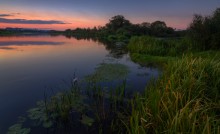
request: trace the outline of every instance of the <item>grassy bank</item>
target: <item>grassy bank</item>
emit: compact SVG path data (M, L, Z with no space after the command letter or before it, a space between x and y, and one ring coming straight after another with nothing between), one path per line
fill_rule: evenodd
M45 95L45 99L39 103L36 107L28 111L28 117L29 121L33 121L36 127L24 128L24 121L14 125L9 128L9 133L30 133L31 129L38 129L41 127L46 128L49 133L125 133L133 134L158 133L169 133L216 134L220 134L220 58L219 21L220 15L220 9L217 9L212 16L205 17L199 16L195 17L187 32L188 37L174 38L161 38L164 37L179 37L177 33L173 29L166 26L164 22L157 21L149 25L136 25L132 24L122 16L115 16L103 27L90 29L88 28L71 30L69 29L60 33L65 35L70 38L73 36L79 39L83 37L94 37L104 39L113 42L123 41L125 42L129 41L127 48L133 61L145 66L153 66L162 67L163 71L163 75L158 79L151 82L142 93L132 94L126 93L126 81L123 81L122 85L109 90L96 83L107 80L113 81L120 77L125 75L129 71L125 68L120 70L121 65L118 64L107 66L103 64L97 68L98 71L86 78L88 82L83 85L85 89L81 88L76 81L73 81L71 88L66 90L66 92L60 93L50 96ZM109 50L115 48L110 45L106 45Z
M144 94L136 96L134 100L132 100L132 114L128 119L130 123L125 123L127 127L128 133L134 134L139 133L216 133L220 133L220 103L219 99L220 89L220 59L219 61L220 51L198 51L198 49L193 48L193 44L185 39L175 40L171 41L167 40L156 39L151 37L143 37L136 37L132 38L128 46L130 53L131 59L142 64L148 64L152 62L161 64L165 64L163 76L158 80L147 87Z
M175 61L171 61L169 62L163 75L156 83L146 88L144 95L137 95L131 104L133 104L132 113L129 124L127 126L129 133L220 133L220 127L219 112L220 108L219 97L220 82L219 78L220 74L220 62L212 59L193 58L192 56L185 56Z
M121 85L115 87L107 90L106 87L102 87L98 82L108 81L112 81L125 78L129 71L125 66L118 64L101 64L97 67L95 72L85 78L86 82L82 85L76 81L73 81L71 87L67 89L63 92L50 95L45 94L43 101L38 102L36 107L28 110L28 116L9 128L9 133L28 133L38 131L38 129L46 130L50 133L116 133L128 133L132 134L159 133L212 133L216 134L220 133L220 82L219 78L220 74L220 52L212 50L206 51L199 51L188 45L184 47L182 42L186 42L186 39L160 39L142 36L131 40L128 49L132 60L146 66L151 66L162 67L163 71L163 75L156 81L152 80L151 84L147 86L144 92L135 95L126 91L126 81L122 81ZM31 125L27 125L27 122L31 122ZM170 46L169 42L173 42Z
M166 66L167 62L171 60L175 60L176 58L177 57L165 56L164 57L158 56L154 56L146 54L132 53L130 55L132 61L136 62L143 66L155 67L160 68L164 68Z
M148 36L141 36L139 37L132 37L129 43L128 48L130 53L135 53L148 55L155 56L180 56L180 55L192 50L192 46L193 44L188 38L172 39L160 39Z

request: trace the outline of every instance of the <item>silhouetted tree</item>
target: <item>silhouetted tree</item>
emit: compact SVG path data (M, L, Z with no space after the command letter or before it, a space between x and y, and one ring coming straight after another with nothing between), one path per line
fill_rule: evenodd
M125 17L121 15L118 15L113 17L108 21L110 22L106 24L106 26L111 32L115 32L120 28L127 27L131 25L130 21L125 19Z
M151 24L151 28L156 29L160 29L165 28L163 29L167 28L166 23L162 21L156 21Z
M91 29L92 28L77 28L73 30L69 29L68 29L63 33L66 35L71 36L77 36L78 38L87 37L95 37L102 38L106 39L110 41L125 41L125 42L129 40L131 36L151 35L154 36L161 37L165 37L174 36L175 34L174 30L173 29L166 26L165 22L161 21L156 21L151 24L147 22L144 22L140 24L131 24L129 20L125 19L125 17L121 15L117 15L113 17L112 17L106 25L102 27L103 26L98 26L98 28L95 27Z
M152 23L150 27L151 27L151 34L154 36L163 36L166 31L166 29L167 27L165 22L161 21L156 21Z
M196 46L197 48L201 48L204 50L206 50L216 48L220 48L220 12L220 8L217 8L211 16L207 16L195 15L194 16L193 20L188 29L189 31L189 37L197 44Z
M150 28L151 24L152 23L146 22L142 22L140 26L143 27Z

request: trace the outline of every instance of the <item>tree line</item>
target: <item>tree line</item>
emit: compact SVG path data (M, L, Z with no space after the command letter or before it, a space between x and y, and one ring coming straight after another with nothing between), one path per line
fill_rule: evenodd
M220 8L217 8L212 14L208 16L204 16L196 14L193 19L189 26L186 30L182 30L178 31L171 27L168 27L164 21L156 21L151 23L147 22L144 22L140 24L133 24L122 15L117 15L111 18L108 23L104 26L100 26L92 28L77 28L72 30L70 29L65 30L64 33L67 36L90 37L94 37L108 40L109 41L129 41L130 38L134 36L150 36L162 38L179 37L184 37L193 42L198 49L206 50L213 49L219 49L220 47Z
M73 30L69 29L65 30L65 35L70 36L72 35L77 36L91 36L96 37L105 38L112 41L116 40L117 41L121 41L128 40L130 37L135 36L147 35L151 36L160 37L176 37L181 36L181 32L179 31L174 31L176 30L172 28L167 26L165 22L161 21L156 21L152 23L146 22L144 22L140 24L133 24L122 15L117 15L113 17L112 17L107 24L104 25L106 26L102 26L91 28L77 28Z

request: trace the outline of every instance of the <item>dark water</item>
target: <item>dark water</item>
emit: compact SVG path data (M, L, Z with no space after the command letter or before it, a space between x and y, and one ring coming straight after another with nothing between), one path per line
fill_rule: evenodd
M90 40L79 40L72 38L67 38L63 36L21 36L17 37L0 37L0 134L7 132L8 127L16 123L18 116L25 115L27 110L32 107L35 106L36 102L43 99L45 91L51 91L52 88L54 92L56 92L63 89L61 88L66 85L72 79L75 74L80 81L86 76L93 73L96 67L102 63L114 63L126 65L130 70L126 78L129 90L135 90L139 91L143 90L146 85L152 77L157 77L159 73L158 69L154 68L141 67L131 61L129 55L120 50L119 48Z

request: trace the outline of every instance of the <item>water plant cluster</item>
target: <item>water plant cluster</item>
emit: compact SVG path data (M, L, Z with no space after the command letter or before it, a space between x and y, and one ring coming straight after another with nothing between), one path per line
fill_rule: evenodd
M125 78L129 71L128 67L119 63L112 64L103 63L98 66L93 74L87 76L84 80L80 82L75 78L68 89L64 92L60 92L52 95L44 93L44 100L37 102L37 106L27 111L28 114L27 117L21 117L26 120L20 121L20 120L14 125L9 128L8 134L19 133L34 133L41 132L46 129L48 134L49 133L98 133L96 132L105 133L124 132L125 130L122 123L121 124L121 119L127 117L125 116L131 112L125 110L130 108L128 97L130 97L128 93L126 93L126 82ZM121 80L121 83L113 88L109 87L103 87L103 82L115 80ZM118 126L121 126L119 130Z
M126 76L129 72L129 68L126 66L122 64L116 63L108 64L110 63L101 63L103 64L99 64L96 68L96 71L94 73L87 76L86 76L85 80L87 81L91 81L96 83L97 82L110 81L122 79L126 78Z
M140 24L133 24L122 15L116 15L109 19L109 22L104 25L105 26L100 26L92 28L84 28L68 29L63 32L53 31L51 31L51 34L63 34L69 37L73 36L76 37L96 37L100 39L104 39L109 41L112 42L117 42L119 41L128 42L131 37L145 35L159 37L178 37L185 33L185 31L176 31L172 28L167 26L165 22L157 20L157 21L151 23L149 22L143 22Z

